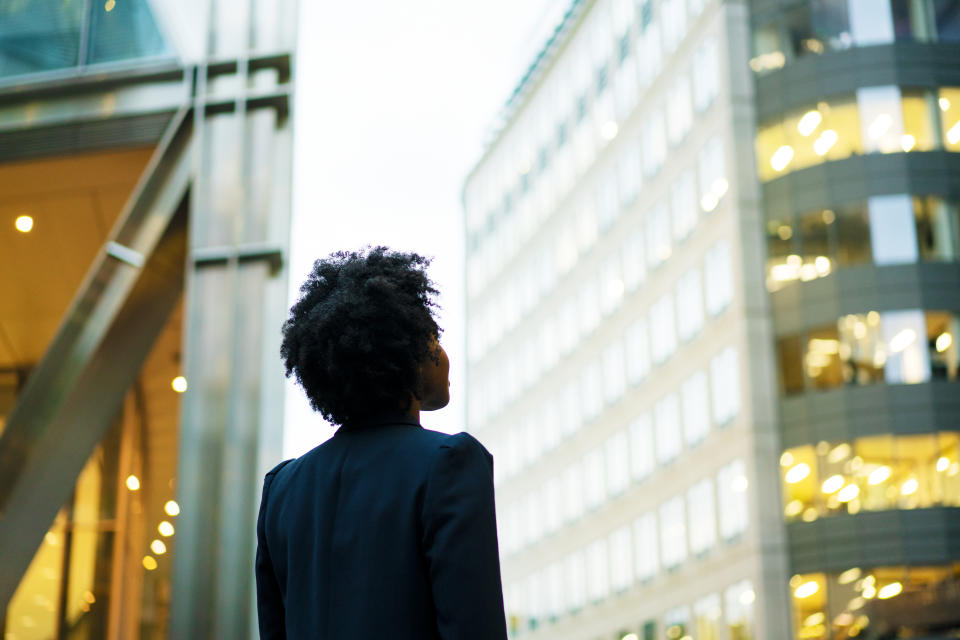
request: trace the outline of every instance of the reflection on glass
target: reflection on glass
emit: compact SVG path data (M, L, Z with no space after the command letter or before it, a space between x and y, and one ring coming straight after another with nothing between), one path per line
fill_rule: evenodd
M34 0L30 2L0 2L0 77L54 70L74 66L78 61L84 5L84 0Z

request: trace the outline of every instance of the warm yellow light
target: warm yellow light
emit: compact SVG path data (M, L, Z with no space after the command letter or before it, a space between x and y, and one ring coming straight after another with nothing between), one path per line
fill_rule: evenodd
M862 597L867 599L871 599L877 596L877 592L876 587L872 584L864 584L862 592Z
M937 337L935 345L938 352L942 353L946 351L952 344L952 337L950 333L945 332L941 334Z
M960 474L960 462L953 462L950 466L947 475L951 477L955 476Z
M901 138L901 147L904 152L908 152L914 147L916 142L915 137L909 134L904 134Z
M794 499L785 507L785 514L789 517L794 517L798 515L802 512L803 508L803 503L799 500Z
M23 233L27 233L31 231L34 225L34 221L32 217L28 215L20 215L15 220L15 228L19 231Z
M809 476L810 472L810 467L805 463L800 463L789 470L785 475L785 481L789 484L794 484L799 482Z
M809 507L803 512L802 517L803 522L812 522L818 518L818 513L816 509L812 507Z
M116 0L107 0L104 7L106 12L110 12L115 8L116 4Z
M798 123L797 128L800 134L805 137L811 135L816 129L822 121L822 117L819 111L811 110L802 117Z
M819 584L815 581L809 581L802 584L795 589L794 596L798 599L803 599L814 595L819 589Z
M854 499L859 495L859 489L857 485L853 484L849 484L839 491L837 495L838 500L843 503L849 502Z
M897 333L890 341L890 352L895 353L901 352L909 347L916 341L917 335L913 329L907 328Z
M638 635L634 633L630 633L623 635L620 640L639 640Z
M827 129L814 141L813 146L815 153L820 156L824 156L836 143L839 138L837 132L831 129Z
M180 512L180 508L176 501L171 500L164 504L164 509L166 513L170 516L177 516Z
M874 485L876 485L886 481L890 476L890 467L885 465L872 470L867 478L867 483Z
M614 139L618 135L618 127L617 123L612 121L608 121L602 125L601 130L601 134L605 140L610 140Z
M776 150L770 159L770 166L776 171L781 171L787 167L794 157L794 150L788 145L783 145Z
M838 583L842 585L848 584L858 579L861 575L861 569L857 567L845 571L841 573L838 577Z
M854 598L848 603L848 607L851 611L855 611L863 607L866 603L864 598L858 596Z
M841 443L831 450L828 456L828 462L836 464L850 456L851 450L849 443ZM839 351L839 342L838 344L838 353Z
M949 110L951 104L949 99L944 97L940 97L938 102L940 107L943 112Z
M877 596L880 599L888 599L894 597L902 592L903 588L901 582L893 582L879 589Z
M187 379L183 376L176 376L172 381L171 385L174 391L178 393L183 393L187 390L188 386Z
M148 555L143 558L142 563L144 567L149 571L155 570L158 565L156 559L149 555Z
M945 457L941 457L937 460L936 467L937 471L940 472L946 471L950 467L950 462L949 458Z
M947 133L947 139L950 144L957 144L960 140L960 121L956 122Z
M84 594L84 599L90 604L92 604L96 602L96 600L95 596L91 591L87 590Z
M158 526L158 531L162 536L169 537L175 534L175 530L172 524L168 521L161 521Z
M150 547L153 552L158 555L162 555L167 551L166 546L164 542L158 539L154 539L151 543Z
M826 479L822 484L822 491L826 494L832 494L839 490L844 486L845 480L842 475L833 475Z
M833 223L837 219L834 211L827 209L823 211L822 216L824 223L828 225Z
M819 276L823 276L828 275L831 271L831 263L830 259L824 256L818 256L815 260L814 265Z
M815 338L810 340L809 341L809 350L822 354L835 355L839 353L839 341L834 339L819 339Z
M904 482L901 487L901 494L905 496L914 494L918 490L919 486L918 481L914 478L910 478Z
M791 239L793 234L792 228L788 225L782 225L777 229L777 233L781 240L785 241Z
M812 626L820 624L824 622L825 618L825 614L822 612L817 612L807 617L803 622L803 626Z
M139 478L135 475L130 474L126 480L126 485L128 489L132 491L136 491L140 489L140 482Z

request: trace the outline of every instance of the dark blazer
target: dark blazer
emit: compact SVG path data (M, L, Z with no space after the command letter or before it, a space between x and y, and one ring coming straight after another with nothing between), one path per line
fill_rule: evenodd
M402 416L337 431L331 439L301 457L278 465L265 478L257 528L256 583L261 639L390 640L461 639L503 640L507 638L497 544L491 454L470 434L448 435L422 428L412 417Z

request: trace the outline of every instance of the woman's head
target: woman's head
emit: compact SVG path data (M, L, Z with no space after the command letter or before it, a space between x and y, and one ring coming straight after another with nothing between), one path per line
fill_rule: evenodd
M430 260L416 254L395 252L383 246L356 252L338 252L315 262L311 273L300 289L300 296L284 324L281 351L288 377L294 376L306 393L312 407L331 423L342 425L390 413L407 412L415 402L423 410L440 409L449 399L447 376L449 364L438 341L441 331L433 317L437 292L425 272Z

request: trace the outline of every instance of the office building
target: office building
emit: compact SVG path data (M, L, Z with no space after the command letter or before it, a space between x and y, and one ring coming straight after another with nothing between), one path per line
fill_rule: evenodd
M956 628L957 548L948 533L956 527L957 364L955 311L958 307L956 120L954 104L957 2L722 2L697 0L575 1L509 99L489 146L464 185L467 244L468 425L495 454L503 575L510 630L513 637L719 639L839 638L944 633Z
M251 563L260 478L281 449L283 374L277 353L286 306L290 208L292 54L297 8L294 1L38 0L0 3L0 483L0 623L6 640L61 638L244 638L256 635Z

